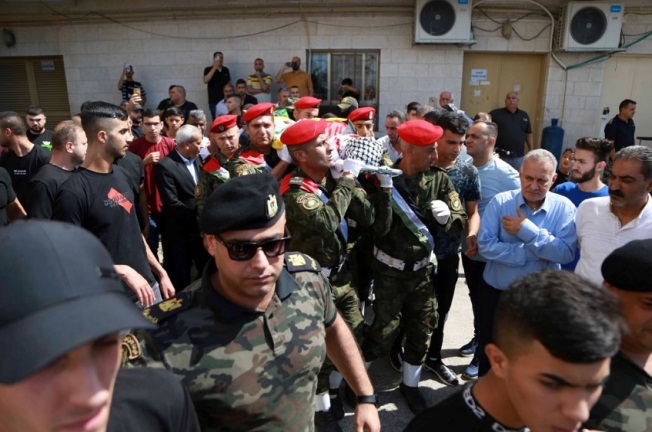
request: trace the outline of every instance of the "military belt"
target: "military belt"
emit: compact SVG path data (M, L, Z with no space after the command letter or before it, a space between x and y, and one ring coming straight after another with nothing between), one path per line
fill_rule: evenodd
M389 267L397 269L401 271L416 271L421 269L427 266L430 261L428 257L422 259L418 261L407 261L396 258L393 257L374 246L374 257L379 261Z

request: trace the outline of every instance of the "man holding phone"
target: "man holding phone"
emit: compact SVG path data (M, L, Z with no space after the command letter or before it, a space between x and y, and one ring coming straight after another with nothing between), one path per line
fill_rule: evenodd
M300 69L301 64L301 60L298 56L293 57L291 62L285 62L275 77L275 83L279 83L284 82L286 87L290 88L294 86L299 87L301 97L306 96L314 96L312 80L310 74ZM284 72L291 67L292 70L288 72Z
M231 82L230 72L228 68L223 65L224 56L222 52L213 52L213 64L205 68L203 77L205 85L207 83L209 109L214 120L216 116L216 107L219 102L224 99L223 86Z
M117 86L122 93L122 100L127 101L135 94L140 96L142 100L138 101L143 107L146 103L146 91L140 82L133 80L134 70L133 66L128 63L125 63L122 73Z

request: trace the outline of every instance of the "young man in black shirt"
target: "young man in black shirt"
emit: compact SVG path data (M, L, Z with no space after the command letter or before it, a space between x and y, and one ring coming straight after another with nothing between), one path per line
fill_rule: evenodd
M146 244L140 230L136 214L136 203L133 190L133 185L125 171L120 167L113 164L115 159L124 155L127 150L127 137L131 135L126 112L117 106L103 102L91 102L81 114L82 125L89 141L87 153L84 163L61 187L55 203L53 219L69 222L83 227L95 234L104 244L112 255L117 273L128 289L127 294L145 307L160 301L161 293L165 299L174 295L174 289L167 274ZM158 283L154 276L153 271L158 275Z
M8 173L4 168L0 167L0 227L4 226L15 219L23 218L26 216L25 211L17 198L12 186L11 180Z
M26 129L23 121L16 112L6 111L0 113L0 146L7 149L0 157L0 166L7 170L11 179L14 190L20 202L25 202L27 198L28 186L32 175L42 166L49 162L51 155L50 151L29 141L26 134Z
M43 147L51 151L51 144L53 136L53 132L45 128L45 126L47 119L42 109L36 106L30 106L26 112L25 119L27 126L27 136L30 142Z
M84 160L87 148L87 138L82 127L73 121L67 120L57 125L54 130L52 144L52 156L50 162L39 169L30 180L28 197L25 203L28 216L32 218L51 219L54 202L60 186L69 178L72 173Z
M576 431L588 418L590 408L596 403L609 374L610 358L619 348L622 320L617 300L608 290L594 285L574 273L554 270L541 270L518 279L502 294L496 313L495 330L495 343L487 345L486 350L492 368L473 385L467 387L420 414L406 427L406 432L433 431L462 431L467 432L520 431L528 428L534 431Z

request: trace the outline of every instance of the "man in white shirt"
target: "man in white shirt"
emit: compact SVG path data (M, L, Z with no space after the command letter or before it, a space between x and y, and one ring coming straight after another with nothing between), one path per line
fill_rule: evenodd
M385 121L385 127L387 135L377 140L379 141L387 151L391 160L394 162L402 157L397 130L400 125L406 121L406 117L403 112L396 110L387 114Z
M632 240L652 238L652 203L650 199L652 188L652 149L644 146L632 146L621 149L616 155L609 180L609 196L589 199L585 201L579 206L576 218L577 237L581 253L575 272L597 284L603 282L600 269L603 261L610 252Z

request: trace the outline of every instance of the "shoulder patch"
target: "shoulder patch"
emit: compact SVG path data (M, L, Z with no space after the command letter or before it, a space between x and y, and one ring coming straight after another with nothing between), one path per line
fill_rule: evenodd
M132 333L128 333L124 335L121 341L121 365L123 365L130 361L137 359L142 356L142 352L140 344L136 336Z
M252 166L247 163L242 163L244 164L237 165L234 170L236 175L239 176L254 174L255 170Z
M307 255L297 252L289 252L285 254L285 265L288 271L292 273L293 272L308 271L319 272L321 269L320 265L311 257Z
M321 200L312 194L301 195L297 200L297 203L303 207L307 210L313 210L319 207L323 204Z
M143 315L148 319L155 324L158 324L159 322L169 318L190 307L192 303L192 292L184 291L174 296L174 297L147 308L143 311Z
M452 211L453 210L458 211L462 210L462 206L461 201L457 192L451 192L448 196Z

